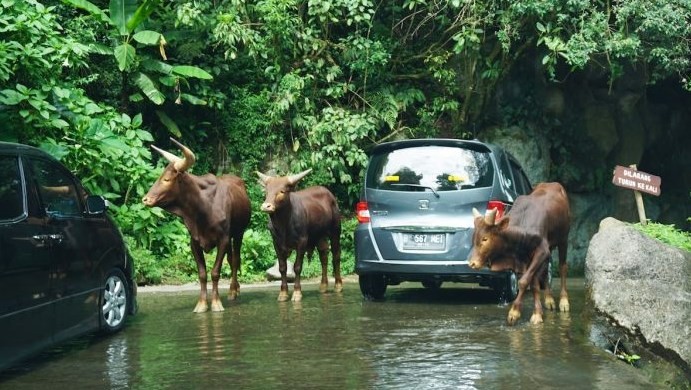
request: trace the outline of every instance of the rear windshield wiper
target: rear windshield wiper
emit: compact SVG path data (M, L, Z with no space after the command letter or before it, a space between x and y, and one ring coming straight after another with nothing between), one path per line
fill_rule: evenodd
M432 187L423 185L415 184L396 183L391 183L390 185L392 186L405 187L419 188L424 189L428 189L434 194L436 198L440 198L440 196Z

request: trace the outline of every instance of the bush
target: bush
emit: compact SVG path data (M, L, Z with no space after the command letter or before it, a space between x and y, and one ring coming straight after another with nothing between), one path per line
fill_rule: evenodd
M632 225L649 236L667 244L687 251L691 252L691 233L676 229L674 225L668 225L652 222L645 225L639 223Z

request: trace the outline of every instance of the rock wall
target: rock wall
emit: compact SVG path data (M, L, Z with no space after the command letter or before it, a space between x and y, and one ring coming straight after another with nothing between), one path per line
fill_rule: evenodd
M600 230L591 238L585 265L586 287L595 310L604 314L650 349L678 366L691 378L691 253L664 244L647 236L628 225L612 218L605 218L600 224Z
M571 74L566 81L559 83L546 81L541 65L522 64L498 87L493 107L488 108L489 125L477 134L478 139L500 145L510 152L523 166L531 182L558 181L564 185L570 197L572 216L569 261L573 274L582 273L590 237L597 232L598 222L607 215L629 222L638 222L638 216L633 191L613 186L611 182L614 166L636 164L638 169L662 177L661 197L643 195L648 220L677 225L681 229L691 229L691 222L687 219L691 214L691 153L687 152L691 139L691 110L691 94L682 90L677 81L650 86L645 70L631 69L613 84L600 71L592 70ZM502 126L495 123L509 123Z

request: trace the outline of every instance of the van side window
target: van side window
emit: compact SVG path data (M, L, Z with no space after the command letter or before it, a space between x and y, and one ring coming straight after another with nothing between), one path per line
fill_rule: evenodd
M529 194L532 190L531 184L523 171L515 162L511 161L511 167L512 173L516 182L517 189L519 192L519 194Z
M72 179L68 173L58 165L45 160L31 160L32 172L40 194L43 207L49 215L77 215L81 214L81 206L77 189Z
M12 156L0 156L0 220L13 220L19 218L25 214L24 197L20 172L17 158Z

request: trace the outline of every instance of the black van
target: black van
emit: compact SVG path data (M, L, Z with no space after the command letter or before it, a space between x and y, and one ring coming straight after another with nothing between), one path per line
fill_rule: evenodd
M513 271L499 272L471 269L468 264L474 226L472 209L476 208L483 213L488 209L498 208L499 216L508 211L518 195L530 193L532 186L517 161L501 148L484 142L452 139L412 139L379 144L371 150L360 201L355 208L359 222L354 235L356 264L355 271L359 276L360 289L366 299L381 299L388 285L395 285L405 281L417 281L427 288L439 288L443 282L476 283L494 288L505 301L512 301L518 292L516 275Z
M100 196L89 195L76 178L54 158L37 148L19 144L0 142L0 370L5 368L47 347L85 333L100 330L108 333L118 331L124 326L127 316L136 312L136 286L133 280L134 270L131 257L117 228L106 213L106 201Z

